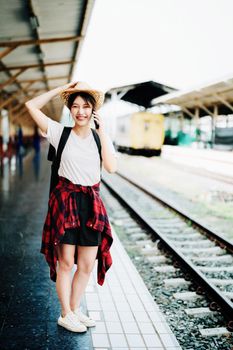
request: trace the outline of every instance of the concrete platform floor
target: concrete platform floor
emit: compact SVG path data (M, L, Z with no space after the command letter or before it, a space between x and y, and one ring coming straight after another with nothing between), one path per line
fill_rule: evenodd
M114 231L114 242L111 249L113 260L113 265L107 273L105 282L103 286L98 285L96 276L97 260L82 301L82 309L97 320L97 327L89 328L86 333L80 334L69 332L57 325L57 319L60 313L60 307L56 293L55 284L49 279L49 268L40 250L42 228L47 209L50 168L50 164L46 160L46 147L42 147L42 154L35 157L32 151L22 162L5 162L0 183L0 262L1 266L0 283L0 320L1 324L0 343L0 350L21 349L60 349L65 348L69 350L77 349L84 350L94 349L98 350L151 349L181 349L179 345L154 301Z

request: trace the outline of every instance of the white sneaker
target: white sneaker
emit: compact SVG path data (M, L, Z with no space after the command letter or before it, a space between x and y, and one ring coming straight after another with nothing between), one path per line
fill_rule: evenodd
M96 326L96 324L95 320L90 317L89 317L81 312L80 308L76 308L74 312L74 313L77 317L79 321L87 327L91 327Z
M77 317L74 315L73 311L68 312L65 317L60 316L57 323L61 326L65 328L70 331L75 332L83 332L87 331L87 327L85 325L78 321Z

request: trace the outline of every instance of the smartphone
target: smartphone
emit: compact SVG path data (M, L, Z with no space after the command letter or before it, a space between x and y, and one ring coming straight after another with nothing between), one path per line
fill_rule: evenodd
M99 129L99 124L95 121L94 121L96 129Z
M94 119L95 128L98 129L99 129L99 125ZM94 118L94 115L93 116Z

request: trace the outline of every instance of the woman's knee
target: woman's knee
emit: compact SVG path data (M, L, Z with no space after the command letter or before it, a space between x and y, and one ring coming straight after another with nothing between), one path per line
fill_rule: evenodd
M79 263L77 266L77 270L80 272L87 274L90 274L92 272L93 268L93 263Z
M71 271L74 265L74 259L60 259L59 262L59 268L63 270L64 271Z
M78 246L77 268L79 271L86 274L90 274L92 272L94 265L98 248L98 246Z
M74 265L74 252L75 246L72 246L64 244L65 245L60 245L58 248L58 258L59 268L65 271L71 271Z

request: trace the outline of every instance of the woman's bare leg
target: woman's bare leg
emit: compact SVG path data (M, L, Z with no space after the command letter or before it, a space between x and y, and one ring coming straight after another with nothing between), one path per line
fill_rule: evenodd
M71 282L71 271L74 265L74 261L75 245L64 244L60 244L58 247L58 260L59 260L57 272L56 288L62 311L62 316L64 317L70 310L71 312L70 305Z
M83 294L87 285L89 278L94 266L97 253L98 249L98 246L78 246L77 270L76 271L73 278L72 285L71 293L70 306L73 311L78 307L80 306L82 294Z

